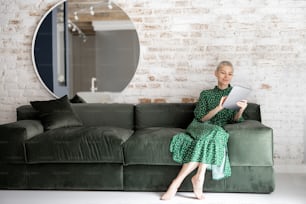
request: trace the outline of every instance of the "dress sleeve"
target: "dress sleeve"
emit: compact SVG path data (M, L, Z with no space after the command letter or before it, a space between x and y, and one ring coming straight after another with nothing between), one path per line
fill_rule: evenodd
M200 121L201 121L202 117L207 114L207 101L205 96L205 94L206 96L205 91L202 91L199 98L198 102L194 111L194 115L197 120Z

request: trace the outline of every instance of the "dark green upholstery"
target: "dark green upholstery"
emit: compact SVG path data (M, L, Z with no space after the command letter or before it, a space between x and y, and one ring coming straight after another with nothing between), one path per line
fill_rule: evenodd
M79 117L83 123L84 126L112 126L130 129L134 128L134 104L93 104L78 103L76 104L71 104L71 106L74 111ZM38 112L29 105L25 105L17 108L17 120L39 120Z
M14 163L6 163L0 162L0 188L3 189L26 189L28 188L27 181L29 173L27 170L27 166L26 164Z
M173 103L171 104L140 104L136 106L135 115L135 123L136 129L148 128L153 127L166 127L185 128L189 125L192 120L194 116L193 111L195 107L195 104L185 104Z
M272 130L257 121L247 120L241 123L225 125L225 129L229 132L230 135L228 148L230 161L232 166L269 166L273 165L272 154L273 156L272 135ZM134 164L163 165L179 165L173 161L169 149L170 142L173 136L179 132L183 132L185 129L173 128L166 128L160 127L158 128L145 128L137 131L124 145L125 162L129 165ZM159 152L155 150L159 148Z
M132 130L115 127L72 127L68 128L61 128L48 131L33 138L25 141L25 145L27 154L27 161L31 163L71 163L76 162L81 163L85 162L106 163L123 163L124 160L121 145L133 134Z
M79 164L81 163L73 164L66 163L58 164L53 164L50 163L46 164L31 164L28 169L29 173L28 178L27 185L29 189L53 189L86 190L123 190L123 166L120 164L103 164L97 163Z
M38 115L40 120L43 125L45 130L49 130L64 127L82 126L82 123L78 117L74 112L71 107L71 105L68 99L67 95L66 95L58 99L56 99L45 101L32 101L30 102L33 108L38 111Z
M274 174L273 167L269 166L259 167L250 166L240 167L234 166L232 169L232 176L226 179L217 181L212 179L211 171L207 171L205 179L204 190L206 192L238 192L266 193L273 192L274 188ZM133 165L124 167L124 189L128 191L165 191L171 182L179 172L181 166L174 166L162 165L158 166L154 165ZM194 172L189 175L184 181L182 185L179 189L179 191L192 191L191 177L196 173Z
M261 122L261 115L260 106L258 104L252 103L248 103L248 105L246 109L243 114L243 118L246 120L256 120L260 122Z
M23 145L25 140L29 139L35 136L36 135L43 133L43 127L40 121L34 120L21 120L23 121L19 121L3 125L0 125L0 161L13 162L24 162L25 160L25 153L24 155L25 150Z
M85 126L110 126L123 128L130 129L134 128L134 104L72 104L73 109L81 119Z
M273 146L272 129L261 124L260 122L251 120L247 120L240 123L226 125L224 128L230 135L228 143L228 149L231 166L273 166Z
M274 171L272 166L233 166L232 169L232 176L224 180L225 181L225 185L224 187L227 192L240 192L247 193L245 192L260 193L266 193L273 192L275 187L274 175Z
M169 152L169 144L173 135L184 130L179 128L186 128L193 118L193 110L196 104L142 104L136 106L135 115L136 130L135 134L130 137L124 145L125 162L124 173L124 190L130 190L159 191L166 190L171 181L178 172L180 168L177 163L173 162L171 154ZM256 104L250 103L243 115L245 121L241 123L230 124L225 126L225 130L229 132L230 136L228 148L234 179L216 181L212 180L210 171L206 172L205 185L205 190L215 192L243 192L266 193L272 192L274 188L273 159L273 134L272 129L261 124L260 106ZM189 176L180 189L182 191L191 191L192 187ZM264 173L260 179L255 179L254 176L259 176ZM239 179L239 172L244 172Z
M68 127L58 128L46 131L39 119L38 113L29 105L17 107L17 122L0 125L0 189L54 189L77 190L115 190L138 191L165 191L173 178L177 175L182 166L172 160L172 156L168 149L171 139L176 133L184 131L194 117L193 112L196 104L181 104L177 103L159 104L70 104L73 110L83 123L81 127ZM206 174L204 190L212 192L238 192L271 193L274 189L273 154L273 133L272 129L261 124L260 105L250 103L243 116L246 120L244 122L225 125L224 128L230 135L228 146L229 155L232 168L232 176L226 179L218 181L212 180L210 170ZM179 191L192 191L192 186L190 180L192 175L189 175L184 182Z
M0 189L51 189L74 190L123 190L123 168L122 164L82 163L61 163L55 164L51 163L43 164L12 164L0 163Z
M137 132L124 144L125 161L127 165L134 164L165 165L177 165L177 163L173 162L169 150L169 145L171 138L177 133L185 130L176 128L186 128L193 118L193 114L194 104L141 104L136 106L135 114ZM259 105L250 103L248 109L243 117L254 120L246 120L245 122L226 125L225 129L230 132L232 145L228 145L230 146L230 158L232 165L251 165L255 164L260 166L272 164L272 146L270 145L272 140L272 133L270 128L264 126L259 122L261 119ZM259 154L265 154L257 157L252 153L255 151L260 151ZM248 149L252 149L253 151L246 153L244 152ZM156 151L157 147L160 151ZM262 159L258 162L258 158ZM252 145L256 143L256 146Z
M136 131L134 135L128 139L128 141L124 143L124 148L125 164L130 165L136 164L153 165L179 165L173 161L171 154L169 151L170 142L172 137L176 134L185 130L178 128L161 128L155 127L157 128L147 128Z
M18 106L16 110L17 116L17 121L24 120L39 120L39 115L38 111L34 109L31 105L23 105L19 107Z

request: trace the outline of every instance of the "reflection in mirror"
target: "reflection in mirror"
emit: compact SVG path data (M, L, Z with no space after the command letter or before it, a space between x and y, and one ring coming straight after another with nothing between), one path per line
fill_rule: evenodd
M89 0L85 1L77 0L67 0L56 5L43 17L36 30L33 40L33 62L37 73L42 82L49 91L58 97L65 95L71 97L75 95L79 92L120 92L126 87L132 78L137 68L139 57L139 43L137 33L134 26L127 15L116 5L108 0Z

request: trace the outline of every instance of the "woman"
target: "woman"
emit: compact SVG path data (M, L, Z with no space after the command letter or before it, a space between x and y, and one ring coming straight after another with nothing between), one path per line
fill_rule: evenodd
M227 152L227 143L229 135L222 127L224 125L231 122L238 122L243 120L242 115L247 106L247 101L245 100L238 102L239 110L237 111L226 109L223 108L223 104L232 87L230 85L233 75L233 66L228 60L220 62L215 71L215 75L219 84L213 89L202 91L198 102L194 112L195 118L187 128L185 133L179 133L173 137L170 146L170 151L172 152L174 161L184 164L175 179L173 180L166 193L162 195L161 200L169 200L174 196L183 181L191 172L197 168L197 172L191 179L194 193L197 199L203 199L203 188L206 169L212 170L212 176L214 180L222 179L231 176L231 170Z

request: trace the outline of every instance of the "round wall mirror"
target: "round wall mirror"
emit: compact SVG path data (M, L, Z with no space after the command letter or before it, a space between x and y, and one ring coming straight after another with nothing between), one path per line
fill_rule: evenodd
M34 35L32 46L32 56L34 67L41 81L50 92L57 97L67 95L71 98L81 92L120 92L126 87L134 75L139 61L139 42L137 33L133 24L125 12L111 1L107 0L91 0L87 1L75 0L67 0L58 3L45 14L39 24Z

